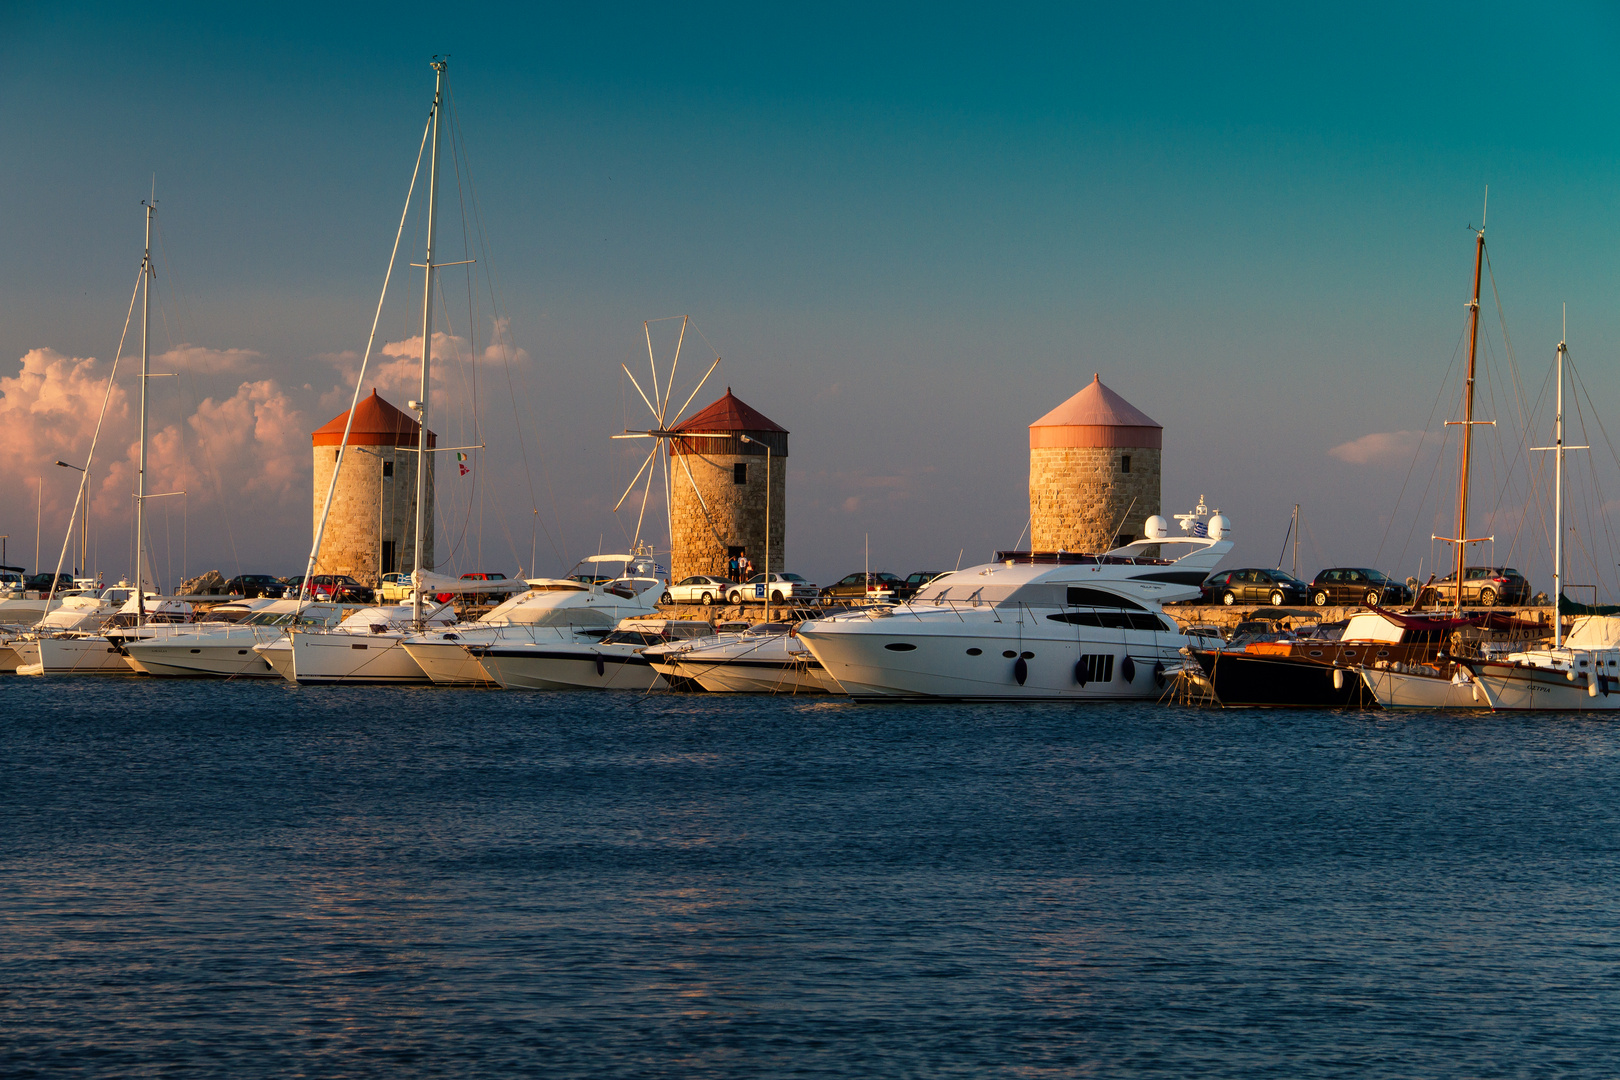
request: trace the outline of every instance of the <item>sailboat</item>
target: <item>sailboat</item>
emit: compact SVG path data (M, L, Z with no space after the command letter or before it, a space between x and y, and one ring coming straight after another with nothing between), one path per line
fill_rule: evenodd
M1566 640L1563 636L1560 616L1555 609L1552 645L1465 662L1490 708L1502 711L1620 711L1620 617L1592 613L1576 619ZM1535 448L1555 454L1554 537L1554 595L1563 606L1563 462L1566 451L1590 448L1565 444L1563 389L1566 342L1562 339L1557 345L1557 391L1553 446Z
M1385 659L1362 663L1358 669L1361 681L1380 706L1387 708L1482 709L1490 707L1468 666L1450 652L1438 651L1432 658L1416 663ZM1472 429L1477 424L1495 422L1474 420L1474 404L1485 228L1477 230L1472 300L1469 305L1469 341L1465 381L1462 397L1463 419L1446 423L1462 426L1457 528L1456 537L1434 537L1453 545L1455 556L1455 611L1445 629L1456 643L1471 631L1517 630L1510 619L1487 613L1464 615L1462 609L1467 546L1490 538L1468 538Z
M145 514L147 464L148 384L150 377L150 281L153 274L151 239L155 202L145 203L145 241L141 272L142 322L140 420L136 504L136 585L121 609L105 621L107 626L121 626L126 637L141 637L150 623L187 622L191 616L191 605L177 600L160 598L148 590ZM135 674L118 644L101 632L73 629L57 633L39 632L11 644L19 659L18 674ZM103 597L111 597L116 590L107 590Z
M354 682L429 683L429 677L400 644L405 635L455 621L448 604L436 605L424 615L424 592L429 591L423 568L426 531L434 526L427 513L427 479L431 438L427 426L429 410L440 132L447 61L437 57L430 62L435 72L435 91L424 144L431 140L426 238L420 391L420 399L409 404L416 413L416 471L412 605L408 607L376 607L353 613L335 628L293 628L280 640L256 644L253 649L289 681L332 683ZM338 478L348 446L356 407L350 407L323 513L310 553L304 589L313 575ZM398 235L356 388L356 401L373 345L399 244ZM413 176L405 213L409 212L410 200L418 174ZM406 221L402 214L400 236Z

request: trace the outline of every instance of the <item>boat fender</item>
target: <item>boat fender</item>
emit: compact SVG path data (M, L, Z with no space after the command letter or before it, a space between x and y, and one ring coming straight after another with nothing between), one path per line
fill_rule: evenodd
M1566 673L1567 679L1573 683L1576 679L1576 671L1571 667Z
M1083 687L1088 683L1088 676L1085 661L1082 659L1075 664L1074 671L1074 677L1077 684Z
M1119 669L1122 677L1125 682L1129 684L1134 683L1136 671L1133 659L1127 654L1124 658Z
M1343 690L1345 682L1344 670L1336 667L1333 671L1333 686L1335 690Z
M600 677L605 675L605 664L601 656L597 654L596 661L596 668L598 676Z
M1027 661L1020 656L1015 662L1013 666L1013 673L1017 683L1021 686L1025 684L1028 673L1028 666Z
M1596 698L1599 692L1598 681L1601 676L1589 676L1587 688L1589 697Z
M1155 684L1158 688L1163 689L1166 684L1166 667L1162 660L1155 662L1153 673Z

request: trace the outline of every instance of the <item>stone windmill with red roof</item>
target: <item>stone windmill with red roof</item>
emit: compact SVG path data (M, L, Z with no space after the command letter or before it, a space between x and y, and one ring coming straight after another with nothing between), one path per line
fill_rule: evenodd
M382 398L374 391L356 405L348 445L316 565L316 573L346 574L366 584L376 585L382 574L414 570L416 469L421 458L428 462L426 521L432 522L434 490L433 455L417 453L420 423ZM314 476L313 529L318 532L326 493L337 459L349 413L345 411L312 433ZM424 538L424 569L434 569L433 530L429 527ZM427 432L427 447L433 448L437 439L432 431Z
M789 432L733 395L729 386L723 397L682 421L680 417L721 361L717 356L679 409L670 410L673 382L689 320L681 315L681 328L667 380L659 380L649 324L644 324L652 376L650 397L626 365L622 367L651 412L655 423L647 430L626 430L613 439L654 439L655 443L613 510L617 511L646 477L633 544L640 548L647 504L661 455L671 543L670 568L672 581L696 574L726 575L731 557L746 554L757 570L780 571L785 563L785 472Z
M1101 552L1143 537L1147 517L1161 513L1161 480L1162 426L1101 383L1097 374L1093 382L1030 426L1030 530L1032 551Z

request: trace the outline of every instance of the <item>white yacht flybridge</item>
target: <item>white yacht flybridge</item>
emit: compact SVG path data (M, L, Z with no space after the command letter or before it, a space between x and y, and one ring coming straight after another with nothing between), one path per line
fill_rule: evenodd
M1176 516L1183 535L1172 536L1162 516L1148 518L1145 538L1101 554L1000 552L996 561L939 577L907 604L858 610L802 623L797 632L826 671L857 701L917 698L1039 700L1044 699L1106 700L1158 697L1166 668L1179 662L1186 640L1175 621L1162 612L1163 603L1197 598L1203 580L1232 548L1230 522L1208 509L1201 497L1196 511ZM1191 548L1176 559L1147 557L1147 548Z

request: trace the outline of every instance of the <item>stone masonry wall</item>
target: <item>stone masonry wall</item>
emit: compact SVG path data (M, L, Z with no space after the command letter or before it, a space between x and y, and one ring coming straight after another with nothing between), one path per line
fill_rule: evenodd
M1147 517L1161 513L1161 450L1142 448L1049 447L1030 450L1031 550L1101 552L1109 547L1116 528L1121 542L1142 537ZM1121 458L1126 454L1131 458L1131 472L1121 472Z
M394 541L394 570L405 573L413 571L416 467L419 454L408 448L351 445L346 453L318 559L316 573L346 574L365 584L376 585L383 571L378 565L383 541ZM312 538L319 525L327 489L336 462L337 446L314 446ZM428 519L431 523L434 506L434 455L430 454L427 493ZM425 537L424 568L432 570L435 564L433 544L434 531L430 524ZM382 476L385 461L393 464L392 477Z
M694 574L727 575L728 546L745 547L758 572L765 570L766 455L697 455L683 455L708 507L707 518L678 455L673 463L671 581L677 581ZM781 571L785 565L785 455L774 455L770 461L770 571ZM747 463L747 484L734 484L734 465Z

